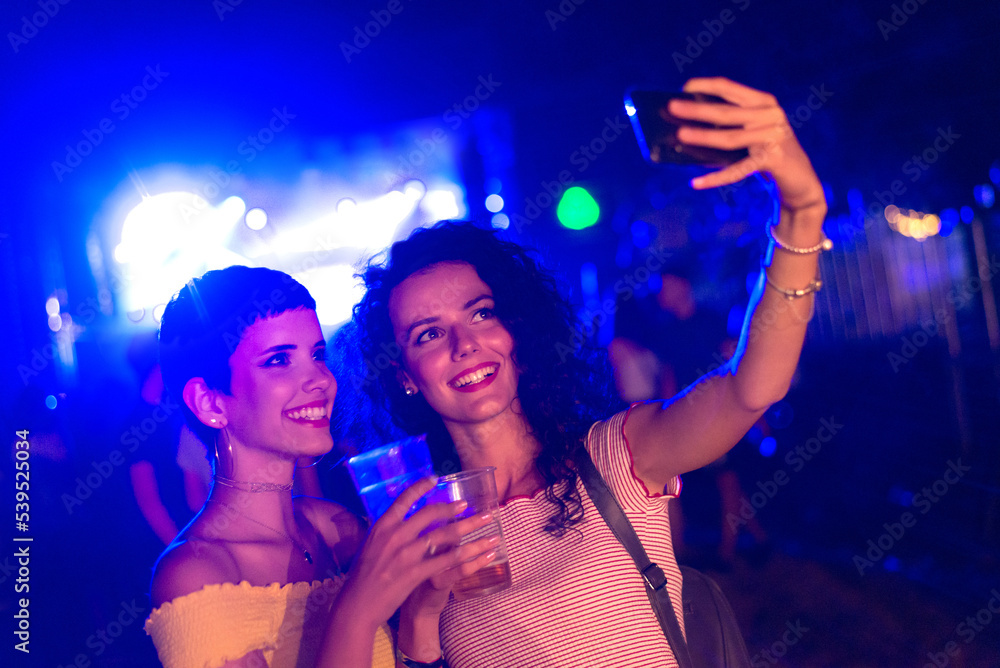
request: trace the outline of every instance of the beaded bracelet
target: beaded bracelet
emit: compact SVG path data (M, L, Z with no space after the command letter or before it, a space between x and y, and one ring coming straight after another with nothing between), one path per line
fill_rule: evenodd
M766 271L764 271L765 280L768 285L785 296L786 300L791 300L803 297L809 294L817 292L822 288L823 282L818 278L811 281L805 288L794 290L785 289L778 286L772 282Z
M810 254L822 251L830 251L833 247L833 242L824 235L822 240L814 246L807 248L802 248L791 246L779 240L774 234L773 226L769 225L766 227L768 239L774 244L776 248L795 254Z

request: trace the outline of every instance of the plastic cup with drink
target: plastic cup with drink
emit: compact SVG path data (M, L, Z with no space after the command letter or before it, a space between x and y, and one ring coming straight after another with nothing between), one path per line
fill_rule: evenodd
M494 516L490 523L462 537L460 546L484 538L499 536L500 540L494 548L496 555L491 563L459 581L452 587L455 599L464 600L497 592L511 586L511 574L499 517L499 503L493 467L484 467L441 476L433 489L410 509L411 514L427 503L467 502L468 507L451 521L456 521L489 512ZM348 459L348 468L365 508L374 523L406 488L423 478L434 474L424 435L406 439L362 453Z

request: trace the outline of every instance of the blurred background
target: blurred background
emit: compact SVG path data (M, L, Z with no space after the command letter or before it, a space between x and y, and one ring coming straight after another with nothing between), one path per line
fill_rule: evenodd
M1000 325L997 317L1000 223L994 190L1000 186L1000 52L997 3L904 1L773 3L751 0L673 3L582 0L494 3L386 1L333 3L214 0L132 3L71 0L12 0L1 9L0 131L4 138L0 255L3 442L0 589L4 666L157 666L141 622L149 614L148 581L155 558L204 497L208 472L198 444L181 428L176 402L162 393L153 350L161 308L187 278L230 264L266 265L294 274L317 298L324 330L333 337L361 293L353 276L360 262L418 226L449 218L475 219L533 247L558 274L595 343L620 354L619 387L626 398L682 384L727 358L756 276L771 203L756 180L708 193L688 188L693 172L643 163L622 100L628 86L677 89L691 76L726 76L777 95L826 187L833 251L822 256L823 280L796 384L723 463L686 476L678 541L684 558L717 576L734 603L756 666L1000 666ZM14 525L16 440L30 432L30 521L23 531ZM16 598L30 596L30 655L14 651ZM320 465L319 480L332 498L350 497L331 461ZM18 593L17 549L30 544L30 594ZM696 311L716 335L711 341L678 324ZM688 346L647 335L684 330ZM345 397L361 384L340 378Z

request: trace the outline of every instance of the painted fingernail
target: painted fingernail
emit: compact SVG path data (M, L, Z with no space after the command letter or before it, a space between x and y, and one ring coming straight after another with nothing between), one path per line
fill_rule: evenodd
M704 180L702 177L698 177L691 180L690 184L693 188L697 188L701 186L704 182Z
M456 513L464 511L468 506L468 502L463 500L456 502L455 511Z
M477 518L483 521L487 521L492 520L493 516L491 512L487 512L482 514Z
M489 538L488 541L490 545L497 544L501 539L502 538L498 535L494 535Z

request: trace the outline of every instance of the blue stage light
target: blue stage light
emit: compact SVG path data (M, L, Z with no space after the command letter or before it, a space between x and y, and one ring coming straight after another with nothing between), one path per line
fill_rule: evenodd
M245 221L248 228L255 231L261 230L266 226L268 219L266 212L260 208L253 208L246 212Z
M502 210L504 205L504 201L503 198L496 194L491 194L486 197L485 204L486 209L492 213L496 213Z
M585 263L581 265L580 273L581 275L581 287L585 300L596 299L598 294L598 276L596 266L592 263Z
M985 208L991 208L995 201L995 192L993 187L988 184L985 184L974 187L974 195L977 202Z

